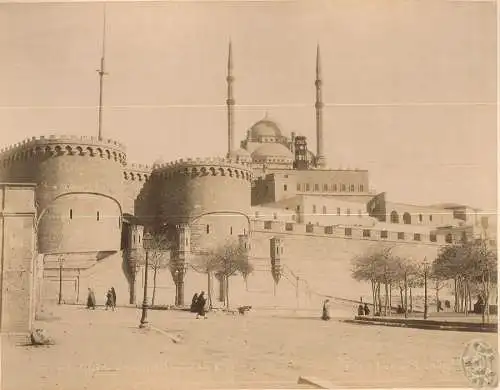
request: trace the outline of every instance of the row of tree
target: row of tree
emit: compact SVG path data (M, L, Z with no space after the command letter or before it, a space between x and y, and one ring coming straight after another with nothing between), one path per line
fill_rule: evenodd
M248 276L253 272L253 267L248 258L248 249L237 240L227 240L227 241L209 250L195 253L189 264L196 272L202 273L207 275L207 297L210 308L212 305L212 294L213 276L217 277L224 286L224 300L226 307L229 307L229 281L230 277L239 274L244 278L246 286ZM155 304L157 285L157 278L161 269L170 269L173 276L179 266L184 267L184 264L178 264L177 259L172 254L176 247L175 241L168 239L168 236L162 233L152 234L148 247L148 259L149 269L153 272L152 279L153 286L151 304ZM141 256L144 257L145 253Z
M472 307L472 298L479 296L484 303L482 308L483 322L486 316L489 321L489 308L490 292L497 282L497 256L496 251L492 250L484 240L474 240L446 246L441 249L435 259L429 263L423 259L418 260L409 256L398 256L391 254L394 247L384 246L378 246L352 260L352 277L359 281L367 281L371 283L372 297L374 312L386 315L392 310L392 288L399 288L401 307L404 313L411 312L413 308L412 289L422 287L426 278L436 293L436 304L439 300L439 291L452 283L455 296L454 311L468 313ZM382 286L384 292L382 297Z

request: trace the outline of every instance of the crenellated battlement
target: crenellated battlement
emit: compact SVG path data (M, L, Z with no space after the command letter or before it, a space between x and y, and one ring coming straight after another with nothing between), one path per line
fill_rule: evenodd
M149 165L132 163L128 164L124 167L123 176L125 180L136 181L145 181L149 178L152 171L153 171L153 167Z
M163 164L154 169L154 173L163 178L168 180L178 176L198 177L207 176L225 176L239 178L250 181L252 178L252 170L249 164L238 162L232 159L217 157L208 158L182 159Z
M97 137L87 136L56 135L29 138L0 150L0 158L1 166L5 167L14 162L19 161L24 161L41 156L59 156L64 155L85 156L98 157L116 161L122 164L126 164L126 159L125 146L119 142L109 139L98 140Z

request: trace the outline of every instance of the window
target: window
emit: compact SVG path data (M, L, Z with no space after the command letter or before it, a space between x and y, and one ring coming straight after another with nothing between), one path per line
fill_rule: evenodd
M138 242L141 243L141 235L138 235Z
M350 185L350 192L355 192L355 187L352 183L352 185Z
M286 223L285 228L286 231L293 231L293 224L291 223Z
M299 212L300 210L300 205L297 205L296 207L296 211Z
M433 216L431 215L429 215L429 221L432 222L433 218Z
M278 217L277 213L273 213L273 217L276 221L278 218Z
M352 228L345 228L345 236L352 236Z
M313 225L310 223L309 222L306 226L306 232L309 233L313 233L314 229Z
M306 183L306 191L310 191L310 184L308 183Z
M364 192L364 187L361 183L359 186L359 192Z
M69 218L72 219L73 215L73 211L71 208L69 211Z
M287 191L287 186L286 183L283 187L284 191Z
M206 228L206 234L209 234L210 232L210 227L207 223Z
M100 219L100 215L99 211L97 211L96 216L96 220L99 221Z
M272 229L272 222L270 221L265 221L264 224L264 228L267 229Z
M447 234L445 238L445 242L448 243L452 243L453 241L453 239L452 234Z
M328 191L328 184L324 184L323 187L323 191L326 192Z
M326 206L323 206L322 209L322 214L325 215L327 214L327 211Z
M230 230L230 235L234 234L233 233L233 228L231 225Z
M423 218L422 214L419 214L419 222L423 222Z
M398 232L398 240L403 240L405 239L405 235L404 232Z
M314 187L314 191L319 191L319 184L315 184Z
M312 213L315 214L316 214L316 205L313 205L312 208Z
M383 238L387 239L388 237L388 232L386 230L382 230L384 231L381 231L381 238Z
M390 215L390 219L391 223L399 223L399 216L397 212L396 211L392 211Z
M346 215L349 216L350 216L351 212L352 211L348 208L346 211Z
M437 238L436 234L430 234L430 241L433 242L437 242Z
M404 224L411 224L411 215L409 213L405 212L403 215L403 220Z
M414 241L421 241L421 235L419 233L415 233L414 236Z
M297 185L297 191L301 191L301 185L299 182Z
M333 191L336 192L337 192L337 184L333 184Z
M333 234L333 226L326 226L325 229L325 234Z
M341 185L341 190L342 192L346 192L346 185L344 184Z
M337 208L336 212L337 210L337 215L340 216L341 214L341 210L338 206Z
M370 237L370 233L371 233L369 229L364 229L363 232L363 237L367 237L366 238Z

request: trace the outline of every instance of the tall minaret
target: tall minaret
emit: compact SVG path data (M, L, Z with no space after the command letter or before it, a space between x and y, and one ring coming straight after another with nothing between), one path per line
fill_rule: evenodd
M99 75L99 96L98 119L98 139L101 140L102 138L102 113L103 91L103 79L106 74L105 69L105 57L106 35L106 7L104 3L103 19L102 44L102 52L100 65L100 69L97 71Z
M315 105L316 113L316 132L317 142L316 165L317 167L322 168L326 166L326 158L324 154L323 126L322 109L323 111L322 92L321 88L322 82L321 77L320 54L320 48L318 43L317 47L316 68L316 78L315 82L316 90L316 101Z
M232 63L232 45L230 40L229 45L228 59L227 78L226 76L227 84L227 101L226 99L227 106L228 128L228 157L234 150L234 114L233 109L235 102L233 96L233 87L232 89L234 79L232 73L233 64Z

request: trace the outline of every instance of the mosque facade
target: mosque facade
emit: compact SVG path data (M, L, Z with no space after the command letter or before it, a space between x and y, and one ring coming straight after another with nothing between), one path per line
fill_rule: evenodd
M420 261L433 258L441 246L457 242L465 236L495 240L493 229L479 210L456 204L421 206L394 202L383 192L371 190L368 171L355 169L330 169L324 149L322 85L319 46L316 61L316 150L310 150L306 137L293 133L288 137L278 123L267 116L250 127L239 146L235 148L234 129L233 63L230 46L227 79L227 101L228 139L227 154L224 158L188 159L147 166L127 162L126 145L102 137L50 136L34 137L0 151L0 183L35 183L37 252L43 257L44 297L51 299L57 296L62 274L65 302L84 302L87 286L96 289L98 298L112 285L116 285L120 303L139 303L135 291L141 288L144 279L143 242L145 232L164 232L176 243L169 266L159 281L160 294L168 302L176 292L176 303L182 303L184 290L187 294L208 288L206 275L196 271L196 258L233 238L247 245L254 271L247 281L234 277L231 286L236 302L251 304L256 301L284 303L293 295L302 303L311 301L311 295L356 298L363 295L369 296L368 287L357 284L350 278L350 259L377 245L389 245Z

